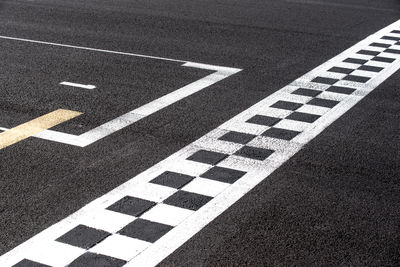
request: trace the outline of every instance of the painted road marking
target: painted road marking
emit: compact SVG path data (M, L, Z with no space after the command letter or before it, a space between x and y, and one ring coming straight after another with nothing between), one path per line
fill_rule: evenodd
M400 68L400 55L385 49L400 49L400 20L374 34L254 105L199 139L108 193L90 203L75 213L57 223L0 257L0 266L12 266L20 262L29 261L56 267L65 266L73 262L78 265L83 262L88 264L88 259L95 256L112 261L119 266L155 266L272 173L295 154L306 144L355 105ZM359 50L372 51L371 47L375 47L373 51L378 51L379 55L358 54ZM333 75L330 73L339 69L344 72L344 68L353 70ZM374 43L384 43L388 45L377 49ZM363 72L371 68L378 71ZM126 246L132 246L133 250L126 250ZM82 235L88 239L75 238Z
M65 82L61 82L60 85L63 85L68 86L81 88L85 89L92 90L96 88L96 86L92 85L86 85L77 83L67 82L63 81Z
M181 60L162 57L144 55L142 54L138 54L125 52L94 48L81 46L64 44L59 43L42 41L23 38L21 38L6 36L0 35L0 39L12 40L25 42L32 43L48 45L62 47L75 49L92 51L106 53L123 55L130 56L140 57L145 58L162 60L167 61L184 63L188 61Z
M345 8L363 10L371 10L385 12L397 13L398 11L394 9L385 8L373 7L366 6L360 5L349 4L335 3L331 3L322 1L308 0L286 0L286 2L290 3L301 4L312 5L316 5L328 7Z
M74 111L62 109L57 110L49 113L25 123L8 130L4 132L0 133L0 150L26 139L45 130L55 126L59 124L72 119L82 114L82 113Z
M38 133L35 137L47 140L81 147L85 147L122 129L129 126L138 121L158 111L210 86L231 76L241 71L241 69L193 62L167 58L150 56L123 52L100 49L41 41L4 36L0 36L0 39L19 41L37 44L56 46L68 48L123 55L182 63L182 67L194 68L212 71L214 72L200 79L178 89L172 92L124 114L80 135L69 134L57 131L48 130ZM0 126L0 129L6 130L8 129Z

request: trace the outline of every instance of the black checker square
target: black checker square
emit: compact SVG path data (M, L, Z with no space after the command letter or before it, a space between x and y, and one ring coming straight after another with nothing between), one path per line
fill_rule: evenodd
M356 89L347 87L333 86L329 87L326 91L333 92L337 93L350 95L351 94L355 91L356 91Z
M225 141L242 144L246 144L256 137L255 135L248 134L239 132L231 131L230 131L219 138L219 140Z
M349 74L355 70L353 69L338 67L333 67L327 71L330 71L328 72L340 73L345 74Z
M268 126L272 126L279 122L282 119L278 118L261 115L256 115L254 116L245 122L261 125Z
M212 199L211 197L207 196L180 190L165 200L164 201L165 204L191 210L198 210Z
M275 103L270 107L281 109L290 110L295 110L301 107L304 104L294 102L284 101L279 101Z
M380 54L380 52L368 50L361 50L356 53L360 54L374 56L378 56L376 55Z
M116 202L107 208L109 210L129 215L138 217L139 216L157 204L154 202L142 199L129 196L125 196L125 197Z
M216 166L201 175L200 176L200 177L221 182L232 184L242 177L247 173L245 172L244 172L232 169Z
M106 238L110 233L83 225L79 225L65 234L60 237L55 240L60 242L85 249L89 249Z
M356 82L365 83L371 79L368 77L361 76L355 75L349 75L343 78L343 80L344 80Z
M384 50L385 53L400 54L400 50L396 49L388 49Z
M275 138L285 140L290 140L292 139L300 133L300 132L285 129L277 128L270 128L263 133L262 136Z
M331 85L339 81L338 79L329 78L325 77L317 77L311 81L313 82L322 84L326 84Z
M381 39L386 40L396 41L400 41L400 37L387 36L383 36L382 38L381 36Z
M319 106L323 107L332 108L339 103L338 101L323 99L319 98L315 98L311 100L306 104L312 105Z
M300 88L291 93L293 94L306 96L313 97L314 97L320 94L322 91L310 89L302 88Z
M360 66L358 69L360 70L372 72L379 72L383 70L383 68L382 67L378 67L374 66L362 65L364 66Z
M167 225L146 220L138 218L129 224L119 231L119 234L130 237L153 243L163 236L174 227Z
M369 61L361 59L355 58L348 58L346 59L342 62L356 64L362 65L368 62Z
M195 177L179 173L168 171L166 171L158 176L149 182L156 184L170 187L178 189L182 187L194 179Z
M311 123L317 120L320 116L318 115L311 114L299 112L295 112L291 114L285 119L287 119L304 122Z
M120 267L127 263L126 262L122 260L107 256L104 255L87 252L79 257L67 266L70 267Z
M393 58L383 57L377 56L371 59L373 61L388 63L391 63L395 61L395 59Z
M272 154L273 154L274 150L267 149L254 147L246 146L245 146L239 150L235 153L235 155L256 160L260 160L261 161L266 159L267 158Z
M37 262L26 259L23 260L12 266L15 267L51 267L48 265L42 264Z
M211 165L215 165L219 162L226 158L229 155L225 154L211 151L202 150L200 150L196 152L188 158L186 159L189 160L194 161Z
M371 43L370 46L374 47L387 48L391 46L392 45L382 43L378 43L374 42L375 43Z

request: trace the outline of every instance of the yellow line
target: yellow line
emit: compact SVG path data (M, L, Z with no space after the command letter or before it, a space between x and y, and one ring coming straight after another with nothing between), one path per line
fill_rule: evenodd
M0 134L0 150L30 137L55 126L63 122L67 121L76 117L83 113L69 110L59 109L42 116L8 130Z

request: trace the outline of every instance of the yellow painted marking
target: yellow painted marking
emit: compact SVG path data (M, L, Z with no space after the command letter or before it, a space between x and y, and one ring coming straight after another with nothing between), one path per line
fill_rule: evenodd
M74 111L62 109L59 109L42 116L8 130L0 134L0 150L30 137L55 126L59 124L72 119L82 114L82 113Z

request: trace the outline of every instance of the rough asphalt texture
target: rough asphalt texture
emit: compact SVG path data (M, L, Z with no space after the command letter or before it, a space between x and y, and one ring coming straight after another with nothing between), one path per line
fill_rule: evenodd
M0 35L63 43L187 60L244 69L242 72L214 85L84 149L32 138L0 151L0 250L2 254L188 144L238 113L371 34L400 18L400 3L395 0L308 1L304 0L271 1L261 0L244 1L222 0L218 1L158 0L152 1L60 0L0 1ZM265 266L329 266L346 265L395 266L400 264L400 184L400 107L399 74L395 74L321 134L283 166L164 261L160 266L229 266L234 265ZM188 71L176 64L149 60L121 58L0 40L0 126L11 127L60 107L84 110L87 116L57 128L74 133L85 131L89 124L97 125L114 114L122 114L132 106L137 107L206 74L199 70ZM57 84L64 79L76 79L89 85L93 80L100 88L92 93L61 87Z

